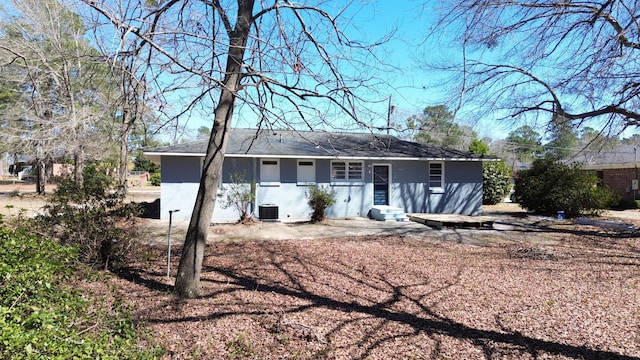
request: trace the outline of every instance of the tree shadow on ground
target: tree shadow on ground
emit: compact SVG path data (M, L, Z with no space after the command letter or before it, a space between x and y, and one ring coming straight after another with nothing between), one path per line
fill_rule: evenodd
M159 198L150 203L145 201L137 203L138 202L131 202L138 207L139 212L138 217L142 218L153 219L160 219L160 200Z
M236 274L233 270L213 267L207 267L206 271L215 272L233 279L233 285L238 285L248 290L280 294L311 301L312 305L304 308L316 307L369 315L379 319L406 324L418 331L431 335L435 334L470 340L475 344L481 347L484 353L490 357L493 350L489 343L497 343L516 346L521 349L525 349L536 359L541 352L556 355L560 355L580 359L636 359L640 358L585 347L565 344L526 336L517 332L502 332L478 329L436 315L427 308L421 305L423 312L436 318L419 317L413 314L390 310L388 304L379 304L371 306L366 306L351 302L345 302L318 295L301 289L297 290L279 286L265 285L258 279ZM393 293L401 294L401 290L394 287ZM208 320L209 318L190 319L196 321ZM177 319L182 322L188 319ZM378 341L377 345L383 341Z
M152 272L133 267L124 267L113 270L113 272L116 276L133 283L140 284L152 290L164 292L173 292L174 286L156 280L158 277L164 275L156 272Z
M452 287L458 285L461 269L447 282L434 287L426 293L413 293L410 288L427 284L424 279L410 278L417 283L405 284L387 278L384 272L373 272L364 266L340 260L320 258L295 251L297 245L289 245L285 242L256 241L247 243L225 244L208 254L210 261L203 268L203 299L214 298L224 294L247 292L263 294L266 300L269 296L278 295L294 299L295 304L279 310L288 315L316 310L333 311L348 315L349 319L335 320L333 329L325 335L329 338L351 324L367 318L379 324L370 327L367 334L362 335L356 347L362 351L356 358L363 359L374 355L377 348L390 345L402 337L410 340L417 334L424 334L433 340L434 349L430 357L440 357L439 349L442 336L465 341L477 347L488 359L503 351L539 358L542 354L582 359L640 359L635 357L604 350L533 337L503 326L496 320L497 330L490 330L473 327L439 314L426 299L433 298ZM238 302L237 308L175 318L149 319L145 321L161 323L178 323L210 321L240 314L255 316L263 315L266 310L253 307L262 305ZM345 296L329 295L320 290L322 286L334 286L322 283L321 274L335 278L343 278L351 287L339 289ZM154 281L145 281L139 272L132 271L127 276L132 280L161 291L170 289ZM401 324L411 329L389 334L380 330L389 323ZM359 294L357 287L362 287L386 294L381 298L368 298ZM211 265L220 262L220 257L237 258L231 264ZM401 310L406 308L419 309L411 311ZM245 246L252 249L244 251Z
M440 348L443 338L460 340L473 345L488 359L506 354L536 358L552 355L583 359L636 359L640 358L591 347L565 343L522 333L519 328L510 328L497 319L492 329L475 327L439 314L432 300L438 298L437 294L459 284L460 271L448 282L434 287L427 293L414 293L410 288L427 284L425 279L418 276L407 276L413 283L402 282L388 277L385 266L373 271L361 264L370 265L364 260L346 261L340 257L333 259L330 253L315 254L306 252L308 247L330 247L343 241L335 239L302 244L298 241L254 241L223 243L208 246L207 257L202 272L203 296L197 301L220 300L225 294L242 300L242 293L262 294L264 303L238 301L225 308L198 312L188 316L158 317L151 315L143 320L152 323L198 323L204 321L214 321L239 315L258 317L277 312L287 316L315 311L334 311L345 315L346 319L336 319L326 337L343 336L343 330L364 319L378 323L369 327L354 346L360 353L355 358L375 357L377 349L391 345L400 338L415 341L416 334L427 336L434 345L430 358L441 358ZM557 228L557 224L539 224L509 232L509 236L532 231L562 238L563 234L577 235L589 242L590 249L600 254L594 260L614 265L638 265L640 257L638 248L631 248L635 240L624 242L611 254L612 244L618 246L616 237L611 237L610 233L587 227L576 229ZM163 274L157 270L151 271L129 268L117 273L121 277L154 290L170 291L174 288L159 281ZM456 240L430 242L389 236L388 244L405 245L432 249L448 242L461 242ZM345 296L325 292L322 287L340 286L340 281L335 284L325 278L341 278L348 285L339 289ZM385 237L363 237L356 248L373 246L378 242L386 242ZM281 307L267 305L274 294L294 300ZM402 324L404 330L392 333L380 330L388 324ZM375 297L361 296L358 288L385 294ZM580 263L588 257L566 262ZM628 263L621 263L621 259L628 259Z

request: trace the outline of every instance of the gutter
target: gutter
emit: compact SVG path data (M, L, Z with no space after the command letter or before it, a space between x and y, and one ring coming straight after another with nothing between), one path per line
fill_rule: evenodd
M400 160L409 161L450 161L493 162L501 160L497 158L457 158L435 157L389 157L379 156L375 157L363 156L312 156L306 155L302 156L296 155L286 155L266 154L262 155L250 154L231 154L227 153L224 158L271 158L294 159L317 159L340 160L353 160L396 161ZM196 157L204 157L205 153L187 153L165 152L143 152L143 154L151 159L152 157L169 156Z

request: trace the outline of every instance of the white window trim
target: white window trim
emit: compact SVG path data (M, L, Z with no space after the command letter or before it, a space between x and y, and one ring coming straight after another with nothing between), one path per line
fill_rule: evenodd
M298 159L296 163L297 165L297 172L296 177L297 185L315 185L316 183L316 164L315 160L307 159ZM311 163L310 167L312 167L313 175L313 181L308 181L300 180L300 163L302 162L309 162Z
M260 160L260 186L280 186L281 182L280 181L280 159L264 158ZM277 163L275 165L277 168L278 181L263 181L264 170L264 166L275 166L273 165L265 165L264 162L267 161L273 161Z
M372 185L372 189L375 189L375 184L374 173L373 168L376 166L384 166L388 168L388 172L387 177L388 175L387 184L388 197L387 200L388 204L390 205L392 201L392 194L393 188L392 179L392 164L390 163L373 163L371 169L371 174L372 178L371 181Z
M350 160L332 160L330 166L330 180L332 185L343 185L364 184L365 165L364 161L358 160L348 161ZM333 171L334 163L345 163L345 179L337 179L333 177ZM349 177L349 163L359 163L361 166L361 170L360 177L351 179Z
M433 193L444 193L445 179L445 163L442 161L430 161L428 167L428 180L429 190ZM431 165L434 164L441 164L441 178L440 185L442 186L436 187L432 187L431 184Z

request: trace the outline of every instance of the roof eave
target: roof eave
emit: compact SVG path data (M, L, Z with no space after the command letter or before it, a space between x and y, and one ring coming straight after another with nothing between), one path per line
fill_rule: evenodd
M407 161L467 161L476 162L497 161L500 159L484 158L464 158L442 157L409 157L391 156L387 157L383 156L350 156L328 155L321 156L313 155L293 155L271 154L241 154L227 153L224 157L249 158L274 158L297 159L325 159L332 160L336 159L353 160L368 160ZM162 156L202 157L204 157L206 153L189 153L167 152L144 152L142 153L155 163L159 163Z
M586 170L600 170L623 169L632 169L637 167L637 163L613 163L609 164L586 164L582 165L582 168Z

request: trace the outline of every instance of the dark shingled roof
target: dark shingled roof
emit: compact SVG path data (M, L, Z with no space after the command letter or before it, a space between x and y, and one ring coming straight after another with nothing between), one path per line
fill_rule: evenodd
M401 140L391 135L364 133L337 133L320 131L260 130L250 129L232 129L226 149L226 157L241 156L270 157L307 157L386 158L452 159L482 159L482 157L461 151ZM176 155L181 154L204 155L206 151L207 140L193 142L146 150L145 155Z

